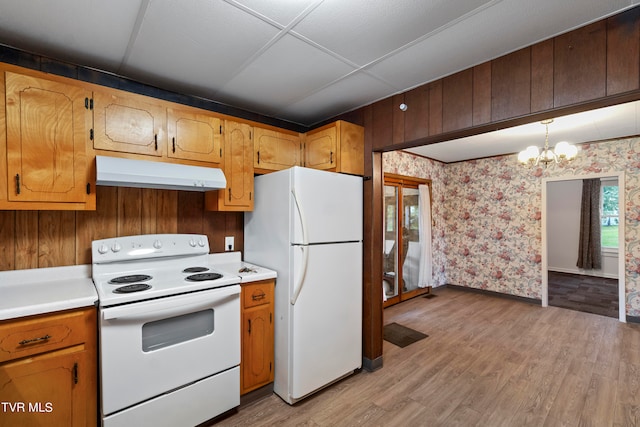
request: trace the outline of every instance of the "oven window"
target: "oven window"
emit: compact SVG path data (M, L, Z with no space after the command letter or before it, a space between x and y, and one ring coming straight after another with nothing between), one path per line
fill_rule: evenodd
M201 311L155 321L144 324L142 328L142 351L149 352L211 334L214 329L214 313L213 308Z

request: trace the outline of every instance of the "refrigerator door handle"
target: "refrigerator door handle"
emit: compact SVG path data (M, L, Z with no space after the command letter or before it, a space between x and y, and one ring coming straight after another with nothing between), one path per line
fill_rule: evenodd
M297 209L300 220L302 231L302 236L303 246L300 246L303 255L300 275L295 287L293 296L290 301L291 305L295 305L303 286L306 273L307 266L308 260L308 248L304 246L309 245L308 244L308 239L305 218L304 213L302 207L299 202L295 192L295 188L292 188L291 192Z
M290 302L292 306L295 305L303 286L307 268L308 258L308 247L304 246L299 246L300 250L301 250L303 255L302 260L301 270L299 278L296 284L294 294Z
M302 245L308 245L308 239L306 223L306 218L303 210L301 205L298 200L295 190L295 188L292 188L291 192L297 209L302 231Z

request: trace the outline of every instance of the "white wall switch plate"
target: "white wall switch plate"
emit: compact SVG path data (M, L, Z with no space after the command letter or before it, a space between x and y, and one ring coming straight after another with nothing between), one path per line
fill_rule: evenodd
M234 249L234 236L226 236L225 239L225 251L233 251Z

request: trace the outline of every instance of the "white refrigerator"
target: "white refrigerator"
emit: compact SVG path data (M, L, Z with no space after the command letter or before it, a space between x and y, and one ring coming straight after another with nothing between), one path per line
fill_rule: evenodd
M293 168L255 177L255 210L244 215L244 258L248 261L278 271L275 292L275 343L274 390L284 401L291 404L354 372L362 366L362 223L363 183L360 177L298 167Z

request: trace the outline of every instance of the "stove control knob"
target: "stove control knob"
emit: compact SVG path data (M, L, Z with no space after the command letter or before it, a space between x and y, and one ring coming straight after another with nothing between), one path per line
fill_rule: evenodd
M153 247L156 249L161 249L163 245L161 240L155 240L153 244Z
M98 247L98 251L100 254L104 254L108 252L109 248L104 244L103 244Z
M202 239L198 241L198 245L201 247L204 247L205 245L204 239L203 241Z
M120 244L116 242L111 247L112 252L116 253L120 251L122 248Z
M190 239L189 241L189 245L192 247L196 247L197 244L195 240L194 239Z

